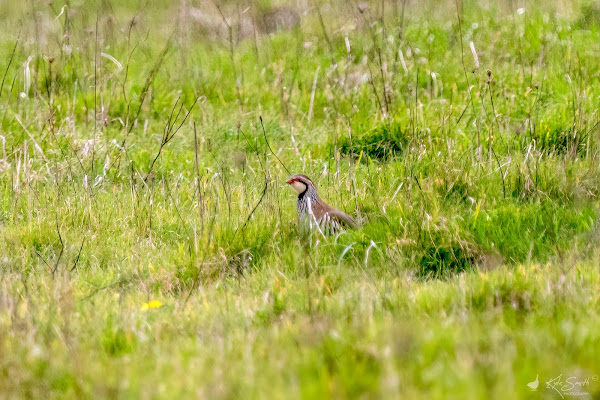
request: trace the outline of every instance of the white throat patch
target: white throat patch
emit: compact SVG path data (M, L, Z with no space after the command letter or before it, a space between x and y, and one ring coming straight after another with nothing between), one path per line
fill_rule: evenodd
M298 182L292 182L290 185L293 189L297 191L299 194L305 191L307 187L304 183Z

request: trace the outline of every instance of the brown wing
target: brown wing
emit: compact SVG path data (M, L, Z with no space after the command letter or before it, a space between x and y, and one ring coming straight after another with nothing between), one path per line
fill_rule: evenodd
M340 210L334 208L319 200L312 205L312 210L319 226L328 233L337 233L343 228L356 228L357 224L353 218Z
M355 220L349 215L340 210L333 208L328 211L328 214L329 212L331 218L336 220L342 225L346 227L352 228L356 228L357 224Z

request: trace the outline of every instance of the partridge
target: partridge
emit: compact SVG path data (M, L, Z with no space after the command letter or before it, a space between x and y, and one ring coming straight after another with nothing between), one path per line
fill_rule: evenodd
M323 232L330 233L337 233L345 227L355 228L357 225L354 219L349 215L340 210L332 207L325 203L319 196L316 188L312 180L305 175L297 174L290 177L287 182L292 188L298 192L297 211L298 217L301 224L311 227L317 225Z

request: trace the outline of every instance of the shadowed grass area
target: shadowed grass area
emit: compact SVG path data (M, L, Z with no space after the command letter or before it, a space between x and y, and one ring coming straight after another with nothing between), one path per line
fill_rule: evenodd
M145 5L129 2L0 2L0 135L0 386L6 398L392 398L455 399L556 397L574 394L548 388L545 382L560 375L585 382L588 399L600 396L600 331L598 110L600 37L595 2L458 2L411 2L329 3L224 1L219 3L154 1ZM361 228L328 237L297 232L296 194L284 184L293 172L310 175L326 202L355 216ZM526 385L540 376L537 394Z
M391 157L400 156L408 142L407 135L403 132L401 126L397 123L393 122L388 125L383 125L370 131L359 134L354 137L349 137L345 136L340 139L339 148L340 153L347 155L353 154L361 159L363 156L365 161L374 160L381 160L385 161Z

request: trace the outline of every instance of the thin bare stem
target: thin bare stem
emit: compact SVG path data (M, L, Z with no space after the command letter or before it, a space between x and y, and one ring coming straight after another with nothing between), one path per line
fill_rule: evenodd
M268 147L271 152L288 173L289 174L291 175L290 171L288 169L285 165L279 158L273 150L270 145L267 139L266 130L265 130L262 118L262 116L259 117L263 132L265 141Z
M5 81L7 75L11 65L20 39L17 39L13 48L10 59L5 71L2 81L0 85L0 96L1 98L3 88Z

